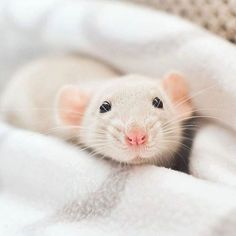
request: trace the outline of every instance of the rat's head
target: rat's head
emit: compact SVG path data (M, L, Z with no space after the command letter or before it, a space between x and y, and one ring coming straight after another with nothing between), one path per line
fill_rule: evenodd
M67 125L78 127L76 134L82 144L95 150L95 152L118 161L128 163L135 163L154 162L165 163L165 159L169 160L178 149L181 143L182 135L181 122L189 118L192 112L192 106L188 96L188 90L185 82L183 78L176 74L171 74L160 82L156 80L136 75L125 76L119 79L111 80L88 92L83 91L79 86L67 86L59 92L58 107L58 115L60 121Z

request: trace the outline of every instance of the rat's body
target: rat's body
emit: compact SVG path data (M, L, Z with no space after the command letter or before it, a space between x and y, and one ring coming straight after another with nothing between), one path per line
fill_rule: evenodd
M19 71L16 74L10 82L5 90L1 100L1 112L5 120L19 127L43 133L48 131L51 128L55 126L54 113L54 103L56 94L60 88L67 84L74 84L79 83L85 86L90 83L94 83L117 76L117 73L108 66L86 57L66 56L61 57L50 57L38 60L28 64Z
M92 149L97 153L120 162L137 164L142 163L153 163L168 166L175 154L180 150L183 139L183 121L187 120L192 114L192 106L188 94L187 86L181 76L173 74L161 81L138 75L119 76L107 66L90 59L65 57L61 59L47 59L33 63L18 73L8 86L2 99L1 107L3 116L6 121L21 127L44 133L52 133L69 138L73 137L82 145Z

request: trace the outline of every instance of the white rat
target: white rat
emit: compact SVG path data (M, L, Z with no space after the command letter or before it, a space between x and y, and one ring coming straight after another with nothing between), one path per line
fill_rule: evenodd
M153 163L168 166L172 158L181 148L183 140L183 121L191 117L193 109L188 93L188 89L185 80L179 74L171 74L161 81L139 75L130 75L120 76L109 67L93 60L80 57L57 58L45 59L31 64L18 73L9 84L2 98L1 106L2 114L5 120L15 125L44 133L51 131L61 131L54 133L68 138L73 137L83 146L90 148L103 156L124 163L138 164L143 163Z

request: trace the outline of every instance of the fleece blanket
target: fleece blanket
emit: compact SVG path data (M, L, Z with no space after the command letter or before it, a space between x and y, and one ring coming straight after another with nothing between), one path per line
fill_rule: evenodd
M100 59L112 65L125 73L140 73L159 78L172 69L184 73L189 82L195 107L199 114L211 120L202 124L196 136L190 160L190 167L192 176L155 166L145 166L125 167L101 160L57 139L21 130L1 124L0 133L0 235L235 235L236 212L236 185L235 136L236 122L235 93L236 51L235 46L187 22L166 14L130 4L111 1L21 1L3 1L1 7L2 13L0 23L7 26L7 32L14 33L13 42L18 36L22 41L22 33L32 47L34 39L36 50L39 44L43 52L45 48L51 51L70 51L84 53ZM2 60L1 66L12 70L20 62L27 59L20 54L12 62ZM33 46L32 54L28 58L32 57L35 51Z

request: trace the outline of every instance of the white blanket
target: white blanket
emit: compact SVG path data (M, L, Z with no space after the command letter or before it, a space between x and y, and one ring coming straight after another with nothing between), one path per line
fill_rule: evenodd
M234 133L236 126L235 116L236 62L236 50L234 46L186 22L165 14L127 4L110 1L21 1L3 2L6 19L11 20L10 29L18 35L23 32L30 38L38 37L44 47L69 51L83 52L99 58L126 72L143 73L158 77L171 70L177 70L187 75L196 107L203 116L210 116L228 126L228 130L211 122L202 127L196 137L191 158L191 173L204 180L166 169L152 166L125 168L91 157L76 148L57 140L32 133L11 128L2 124L0 128L0 235L202 235L235 235L236 206L235 197L236 176L235 145L236 137Z

